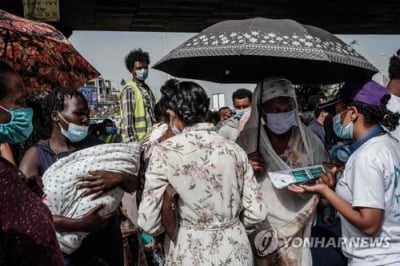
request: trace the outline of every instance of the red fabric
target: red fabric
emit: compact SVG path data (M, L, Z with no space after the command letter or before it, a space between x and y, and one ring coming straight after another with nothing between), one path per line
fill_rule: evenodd
M0 55L13 63L15 68L23 78L27 92L48 91L57 86L68 86L74 88L78 88L88 81L100 75L97 70L86 61L65 37L63 34L50 25L25 19L0 10Z

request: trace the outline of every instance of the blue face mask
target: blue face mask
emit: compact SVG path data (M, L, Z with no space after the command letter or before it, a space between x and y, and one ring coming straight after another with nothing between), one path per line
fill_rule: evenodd
M22 142L28 138L31 134L33 130L32 120L33 112L32 108L21 108L10 110L7 109L0 105L0 108L7 112L10 112L11 118L9 122L4 124L0 124L0 143L7 143L14 144Z
M143 81L148 77L148 69L146 68L141 68L143 69L136 70L135 73L136 79Z
M88 126L82 126L66 121L66 120L59 112L60 117L68 124L68 130L64 130L60 123L59 125L62 133L68 140L69 140L74 143L83 140L88 134Z
M251 107L246 107L248 108L240 109L235 109L234 113L234 117L236 117L241 118L243 115L251 110Z
M341 112L333 117L333 129L335 134L339 137L343 139L353 139L353 136L354 126L353 122L349 122L348 124L344 125L341 122Z
M114 127L110 126L107 126L105 132L106 130L106 134L113 134L114 132Z

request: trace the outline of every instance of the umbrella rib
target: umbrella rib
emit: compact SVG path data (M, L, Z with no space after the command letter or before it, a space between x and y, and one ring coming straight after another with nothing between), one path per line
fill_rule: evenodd
M254 23L257 18L253 18L251 21L250 25L247 27L247 32L249 32L251 27L252 27ZM240 46L239 49L239 54L238 54L239 56L243 54L242 52L244 48L244 46Z
M6 58L6 56L7 48L10 36L10 33L8 29L7 28L6 38L4 42L4 44L3 57Z

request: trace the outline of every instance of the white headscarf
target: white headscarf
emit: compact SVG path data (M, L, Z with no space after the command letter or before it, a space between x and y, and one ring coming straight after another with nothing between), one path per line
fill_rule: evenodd
M296 101L296 97L294 88L292 83L288 80L282 77L271 77L269 78L264 79L263 83L259 83L256 89L255 93L258 97L259 93L259 91L257 95L257 89L259 90L261 89L261 85L263 85L262 92L262 103L264 103L268 101L269 100L280 97L288 97L292 98Z
M259 124L259 110L258 106L260 102L259 96L260 98L261 85L263 86L262 90L263 92L262 103L278 97L289 97L293 99L295 103L295 119L294 126L297 127L300 133L302 143L311 164L315 164L319 159L314 157L321 157L315 154L315 146L317 146L318 150L323 146L315 144L315 137L302 123L299 116L295 90L292 83L283 77L270 77L265 79L258 84L253 94L252 104L250 117L243 129L237 140L237 142L248 154L257 151L257 140ZM287 164L283 162L273 149L265 131L266 130L261 129L260 140L260 145L263 145L266 151L270 155L275 155L270 158L272 161L273 165L269 165L269 171L276 171L290 168ZM310 142L316 145L310 146Z
M286 189L275 189L268 177L267 171L277 171L292 168L274 150L266 133L263 127L261 128L260 141L260 152L264 159L266 167L266 171L258 176L258 179L261 184L263 194L267 198L269 213L268 219L271 224L277 231L279 237L288 238L297 236L302 237L310 236L311 223L315 214L315 210L318 200L318 196L311 196L309 195L301 196ZM314 133L304 126L300 120L294 87L290 81L282 77L272 77L265 79L258 84L253 95L252 106L250 117L243 130L236 141L248 154L257 151L257 141L259 125L261 122L259 113L260 95L262 89L262 103L278 97L291 97L295 103L295 122L292 128L291 139L289 142L295 152L301 167L322 163L328 158L322 143ZM281 250L281 257L290 261L293 254L297 265L311 265L311 256L310 252L307 248L301 249L293 249L290 248Z

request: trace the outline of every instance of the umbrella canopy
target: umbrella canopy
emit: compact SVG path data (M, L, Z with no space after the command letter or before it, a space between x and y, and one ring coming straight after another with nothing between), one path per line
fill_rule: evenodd
M186 41L155 64L153 68L164 71L172 75L179 77L198 79L224 83L253 83L261 81L264 77L275 75L283 76L298 84L326 84L368 78L375 74L378 70L350 46L332 34L322 29L313 26L303 25L295 21L287 19L280 20L261 18L242 20L231 20L218 23L208 28Z
M34 92L49 91L55 86L67 86L77 88L81 86L87 81L99 76L99 72L84 59L75 49L63 34L50 25L25 19L0 10L0 57L7 59L12 62L14 67L23 78L27 92Z

